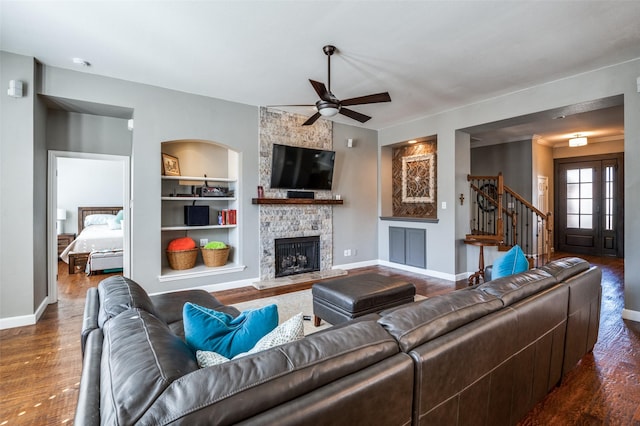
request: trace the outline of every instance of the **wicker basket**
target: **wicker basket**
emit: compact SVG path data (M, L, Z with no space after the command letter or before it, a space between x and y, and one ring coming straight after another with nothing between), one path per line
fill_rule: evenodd
M222 266L226 264L228 257L230 249L229 247L222 249L206 249L202 248L202 254L205 265L209 267L213 267Z
M175 251L167 251L167 257L171 268L175 270L181 270L193 268L195 266L197 259L198 251L197 247L189 250Z

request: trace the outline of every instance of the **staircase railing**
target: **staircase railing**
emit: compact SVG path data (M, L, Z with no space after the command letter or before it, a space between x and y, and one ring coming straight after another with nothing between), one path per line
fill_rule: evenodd
M466 237L468 241L479 241L494 242L502 250L506 250L517 244L521 247L528 259L531 267L537 267L545 264L550 260L552 245L551 213L544 213L537 208L512 189L504 184L502 173L497 176L467 176L470 183L471 207L470 233Z

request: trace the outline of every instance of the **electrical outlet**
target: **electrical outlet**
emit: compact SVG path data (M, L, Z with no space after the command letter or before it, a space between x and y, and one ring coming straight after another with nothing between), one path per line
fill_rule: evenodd
M345 251L344 249L344 256L347 257L351 256L351 251L350 249L346 249Z
M203 247L207 244L208 244L208 239L206 238L201 238L200 241L200 246Z

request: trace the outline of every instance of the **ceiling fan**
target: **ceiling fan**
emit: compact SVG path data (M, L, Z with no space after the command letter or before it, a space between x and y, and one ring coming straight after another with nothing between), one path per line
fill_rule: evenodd
M331 57L336 50L336 46L327 45L323 47L323 52L327 55L328 61L328 82L327 86L323 83L309 79L312 86L320 98L315 104L317 112L306 120L303 125L311 125L317 121L321 116L328 117L334 116L338 113L363 123L371 119L371 117L344 107L349 106L374 103L390 102L391 100L389 93L385 92L358 97L340 100L331 92ZM286 105L289 106L315 106L313 105Z

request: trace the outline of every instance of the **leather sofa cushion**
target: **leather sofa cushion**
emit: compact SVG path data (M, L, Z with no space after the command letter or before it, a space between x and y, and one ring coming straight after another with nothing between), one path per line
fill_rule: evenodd
M173 382L150 408L140 420L140 424L168 424L172 422L183 424L233 424L310 392L399 354L398 346L394 340L380 325L372 321L357 321L334 329L330 332L313 333L301 340L279 346L218 365L200 369Z
M378 321L398 342L402 351L406 352L426 342L477 319L502 308L503 304L499 299L489 294L474 289L466 291L458 291L434 297L402 307L394 309L390 312L382 315Z
M100 282L98 286L98 292L100 303L100 309L98 315L98 325L101 329L107 321L127 310L133 308L144 310L157 316L152 302L145 290L132 280L121 276L112 276Z
M571 277L589 269L590 265L586 260L576 257L568 257L566 258L554 260L541 267L540 269L545 271L556 278L557 282L564 281Z
M190 302L209 309L214 309L231 315L235 317L240 313L237 309L231 306L225 306L216 298L206 291L197 289L195 290L185 290L174 292L151 295L150 297L159 318L169 325L183 320L183 307L185 303Z
M134 424L163 391L176 379L199 369L194 355L185 343L171 332L166 324L156 317L141 309L129 309L105 323L100 382L101 408L101 424Z
M477 290L490 294L502 300L505 306L508 306L531 295L539 292L556 284L556 279L545 271L538 269L534 269L525 272L496 279L488 282L477 287Z

